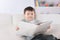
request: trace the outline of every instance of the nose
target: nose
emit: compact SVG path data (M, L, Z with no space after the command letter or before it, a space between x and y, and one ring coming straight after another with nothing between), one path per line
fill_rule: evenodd
M28 16L33 16L31 14Z

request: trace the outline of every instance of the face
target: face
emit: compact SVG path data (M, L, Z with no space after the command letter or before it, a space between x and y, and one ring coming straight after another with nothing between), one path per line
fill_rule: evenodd
M36 16L35 12L33 11L26 11L24 15L25 19L25 20L30 21L34 20Z

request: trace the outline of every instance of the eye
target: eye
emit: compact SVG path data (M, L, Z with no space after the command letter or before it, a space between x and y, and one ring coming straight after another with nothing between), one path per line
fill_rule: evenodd
M30 14L33 15L33 13Z
M29 13L26 14L29 15Z

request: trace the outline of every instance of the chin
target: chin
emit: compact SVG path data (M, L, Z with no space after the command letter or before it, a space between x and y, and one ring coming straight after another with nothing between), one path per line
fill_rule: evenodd
M31 21L32 21L32 19L28 20Z

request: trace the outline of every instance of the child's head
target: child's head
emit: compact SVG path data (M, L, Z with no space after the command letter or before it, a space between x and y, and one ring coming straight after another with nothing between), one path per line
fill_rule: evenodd
M35 9L34 8L29 6L30 7L26 7L24 10L24 16L25 20L30 21L34 20L36 17Z

